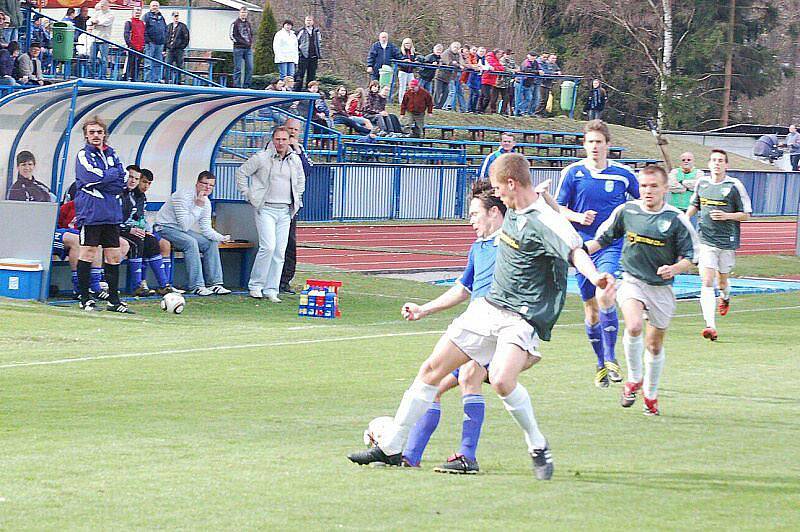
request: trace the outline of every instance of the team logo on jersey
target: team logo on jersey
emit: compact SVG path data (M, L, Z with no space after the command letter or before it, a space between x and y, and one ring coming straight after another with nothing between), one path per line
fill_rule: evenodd
M585 175L583 171L578 169L575 175L577 177L585 177Z
M503 242L508 245L512 248L518 250L520 247L518 242L504 232L500 232L499 239Z
M671 225L671 220L666 219L662 219L657 221L657 226L660 232L664 233L668 231Z
M609 193L613 192L615 187L615 182L611 180L606 180L605 183L605 191Z

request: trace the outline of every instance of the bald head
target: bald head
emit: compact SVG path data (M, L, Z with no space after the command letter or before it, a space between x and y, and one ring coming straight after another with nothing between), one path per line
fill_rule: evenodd
M685 152L680 155L680 165L683 170L687 172L692 170L695 165L695 161L694 156L692 152Z
M289 131L290 138L297 139L299 135L302 125L298 119L294 118L290 118L282 125Z

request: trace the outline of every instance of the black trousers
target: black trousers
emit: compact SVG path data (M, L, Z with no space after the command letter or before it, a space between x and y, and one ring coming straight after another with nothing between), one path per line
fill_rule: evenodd
M790 154L790 158L792 171L798 171L798 166L800 163L800 154Z
M296 235L297 221L297 216L293 216L290 226L289 235L285 252L285 258L279 286L283 288L289 287L291 281L295 276L297 260L297 239Z
M295 75L294 91L296 92L304 90L309 82L315 80L318 63L318 58L304 58L300 53L299 61ZM304 82L304 77L306 78Z

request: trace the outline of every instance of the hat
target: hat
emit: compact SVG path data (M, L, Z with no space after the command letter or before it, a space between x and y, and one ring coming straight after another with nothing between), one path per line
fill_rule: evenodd
M537 52L533 51L529 51L531 52L528 52L528 55L535 57L538 55Z
M510 49L506 49L505 51L505 55L512 55L515 53Z
M416 79L412 79L409 83L409 86L414 87L419 85L420 84L419 80L415 78Z

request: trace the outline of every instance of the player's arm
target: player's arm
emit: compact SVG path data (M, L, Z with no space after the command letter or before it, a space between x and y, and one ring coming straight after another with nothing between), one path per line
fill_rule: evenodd
M693 217L700 209L700 205L699 188L700 178L696 182L692 196L690 198L689 206L685 214L689 218Z
M549 192L549 190L551 183L551 179L547 179L539 184L534 188L535 192L539 194L550 207L557 212L560 212L561 206L557 203L553 197Z
M443 294L433 300L421 305L409 302L405 303L401 311L403 318L413 322L427 316L453 307L469 299L470 293L463 285L457 283Z
M688 272L691 268L693 264L692 261L686 258L682 258L677 263L670 265L663 265L659 267L656 273L663 279L668 280L680 274Z
M581 247L573 249L570 255L570 261L576 269L594 285L602 289L612 286L614 283L614 278L611 274L598 272L592 260L584 249Z
M585 251L592 254L612 244L624 235L624 225L622 215L625 204L622 204L613 211L607 220L600 225L597 230L594 239L585 242L584 247Z
M588 226L594 222L597 212L593 210L588 210L584 212L576 212L561 204L559 210L569 221Z
M665 280L669 280L679 274L685 273L689 271L697 261L699 257L699 238L688 216L681 214L677 218L679 224L675 226L675 230L672 237L676 244L676 248L677 262L673 264L660 266L656 273Z
M582 213L574 211L568 207L575 193L572 175L567 169L564 169L561 174L558 189L556 195L556 200L559 205L558 211L568 220L583 225L591 225L596 215L596 211L589 211Z
M734 221L741 222L746 221L750 217L749 213L743 212L735 212L729 213L716 209L712 211L711 210L710 215L711 219L717 221Z

